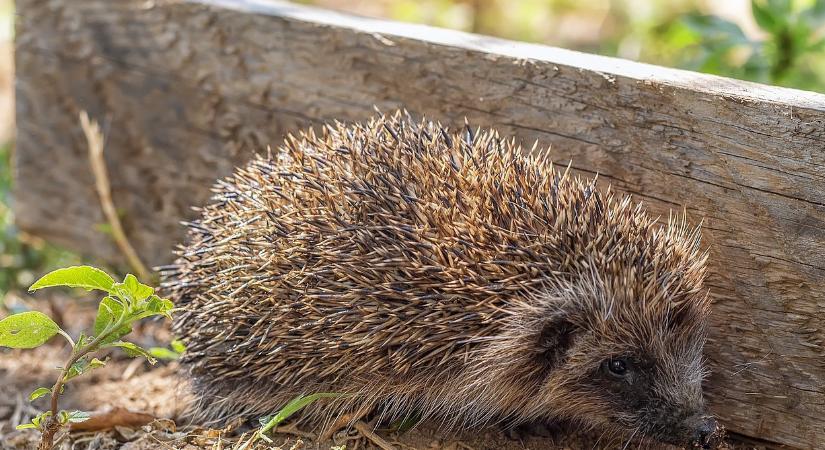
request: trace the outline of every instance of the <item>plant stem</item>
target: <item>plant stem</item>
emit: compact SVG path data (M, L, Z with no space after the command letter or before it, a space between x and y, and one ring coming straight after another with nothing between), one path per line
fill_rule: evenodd
M75 343L73 339L72 339L70 335L61 329L59 329L58 332L60 334L69 342L73 350L75 346Z
M62 333L73 345L72 351L69 359L62 369L56 381L51 390L51 398L50 409L51 415L43 425L41 432L41 440L38 446L38 450L51 450L53 446L54 436L62 425L58 416L58 398L62 390L68 374L71 367L85 356L97 350L101 342L108 337L123 324L124 314L115 323L109 326L98 336L88 344L79 348L75 347L74 341L66 333Z
M73 347L72 353L68 361L64 366L57 380L51 390L51 404L50 409L51 415L47 420L43 426L41 439L37 450L51 450L55 433L59 430L61 424L58 417L58 398L63 387L64 381L70 367L78 361L84 354Z

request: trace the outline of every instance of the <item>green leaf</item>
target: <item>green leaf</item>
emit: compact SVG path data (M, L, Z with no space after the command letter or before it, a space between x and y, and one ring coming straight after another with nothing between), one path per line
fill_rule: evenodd
M124 313L124 305L119 301L113 297L107 296L99 303L98 313L95 319L94 326L94 332L96 336L100 336L111 325L121 318ZM125 324L110 333L111 334L100 343L104 345L118 340L132 331L132 326Z
M174 339L170 344L171 348L176 352L180 354L181 354L185 352L186 348L182 341L177 339Z
M762 3L765 2L758 0L752 0L751 3L753 17L760 28L770 32L774 31L781 26L776 18L768 7Z
M137 302L144 300L154 293L154 289L144 284L140 283L134 275L129 274L124 278L123 284L133 300Z
M272 414L270 415L262 416L258 418L258 422L261 427L265 426L266 424L275 418L277 414Z
M260 438L272 443L272 440L266 437L265 434L285 420L293 414L311 403L322 398L335 398L345 395L336 393L317 393L307 396L300 395L292 400L273 416L268 416L258 419L262 425L250 438L237 448L237 450L249 450Z
M118 300L110 296L107 296L100 302L97 315L94 322L94 334L98 336L105 331L108 326L112 324L124 315L124 305Z
M38 427L32 423L28 423L26 424L22 424L15 426L16 430L33 429L37 429Z
M51 393L51 389L44 387L40 387L36 389L29 395L29 401L32 401L49 394Z
M129 308L133 307L136 302L132 300L130 291L125 285L124 283L117 283L117 282L112 285L112 295L118 298L124 302Z
M171 318L170 311L174 308L174 304L170 300L161 298L153 294L149 299L139 303L136 307L133 315L129 317L129 322L153 316L162 315Z
M36 428L40 428L41 423L45 420L52 416L52 412L50 411L45 411L32 418L31 422Z
M176 360L180 358L180 354L172 350L166 348L160 347L153 347L148 350L149 354L158 359L167 360Z
M184 344L180 340L176 339L170 343L170 348L157 347L153 347L149 349L149 353L153 356L159 359L174 360L179 359L182 354L185 350Z
M64 383L69 380L74 378L82 374L88 364L84 359L80 359L71 365L67 371L65 376L63 379Z
M94 369L98 368L103 367L106 365L106 361L102 361L97 358L93 358L90 362L88 366L88 369Z
M146 304L146 310L159 314L165 314L169 311L174 308L174 304L170 300L158 297L157 295L153 295Z
M80 359L70 366L64 378L64 383L69 380L89 371L97 368L105 366L105 362L94 357L90 362L85 357Z
M262 434L269 431L298 411L308 405L322 398L336 398L341 396L344 394L334 393L318 393L307 396L299 395L284 406L278 413L273 416L261 427L260 432Z
M59 269L45 275L33 284L29 289L30 292L47 287L62 286L82 288L88 290L92 290L96 289L112 293L112 288L115 282L111 277L102 270L89 266L75 266L67 268Z
M43 313L35 311L30 311L9 316L0 321L0 346L15 348L34 348L43 344L60 331L59 326L51 319Z
M157 361L148 351L131 342L119 341L107 345L110 347L118 347L122 349L128 356L133 357L145 357L151 364L155 364Z
M90 418L90 414L87 412L79 411L75 410L67 414L67 423L78 423L86 421Z
M85 334L85 333L81 332L76 342L76 347L79 348L84 346L90 342L91 341L90 337Z

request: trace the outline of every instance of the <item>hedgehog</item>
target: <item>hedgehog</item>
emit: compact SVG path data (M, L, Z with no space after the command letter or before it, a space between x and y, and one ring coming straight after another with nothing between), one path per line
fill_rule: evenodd
M701 247L699 227L688 226L684 213L660 222L632 200L552 165L547 151L528 150L492 131L465 125L455 130L400 111L355 124L331 123L287 137L277 151L269 150L215 185L213 199L188 226L188 237L173 265L163 268L163 288L183 307L173 326L188 348L180 361L191 382L200 417L216 421L272 414L295 396L323 392L338 394L305 410L300 420L320 426L373 414L385 421L413 414L452 430L500 424L510 427L540 423L571 423L653 441L713 449L719 440L719 427L702 401L703 352L710 301L704 282L707 254Z

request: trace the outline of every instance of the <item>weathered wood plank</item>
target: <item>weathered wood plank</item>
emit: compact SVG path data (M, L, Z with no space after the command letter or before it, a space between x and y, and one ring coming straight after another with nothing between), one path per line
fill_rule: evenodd
M332 119L359 120L371 115L374 104L387 111L399 106L457 125L467 119L552 148L555 160L572 165L644 200L655 213L684 208L696 219L704 217L712 267L710 285L716 302L708 354L714 372L707 385L713 408L732 430L809 449L825 441L825 315L825 95L782 89L567 51L418 26L360 18L264 0L153 0L19 0L17 46L18 160L17 218L23 229L105 258L117 258L114 247L94 227L102 220L76 116L83 108L109 125L107 157L113 180L113 195L136 247L153 264L170 260L172 245L183 237L177 221L194 215L188 208L206 201L212 182L268 144L276 145L286 131Z

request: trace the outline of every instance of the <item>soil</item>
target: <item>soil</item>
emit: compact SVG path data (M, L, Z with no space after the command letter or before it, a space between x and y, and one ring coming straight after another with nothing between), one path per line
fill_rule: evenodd
M61 400L61 408L92 411L91 430L62 431L58 436L55 447L60 450L79 449L85 450L204 449L216 450L237 448L239 442L248 437L256 424L234 423L222 429L189 422L181 415L187 403L186 379L180 376L176 362L161 361L154 365L113 352L105 367L83 375L69 383ZM67 350L63 340L55 339L48 344L33 350L0 350L0 450L35 448L39 438L38 432L31 430L16 431L14 426L27 422L39 411L47 408L48 399L44 397L31 404L26 398L37 386L51 386L57 373L55 369L66 357ZM545 437L534 436L514 437L494 428L447 434L440 433L434 424L423 423L403 433L377 429L374 434L396 449L461 450L548 450L666 448L654 444L609 440L598 434L567 430ZM272 436L273 443L262 442L255 448L287 450L310 449L328 450L346 444L346 450L379 449L376 438L368 438L356 429L337 432L332 441L318 442L318 435L287 425ZM93 320L97 302L94 298L80 299L57 295L44 299L21 297L7 303L13 307L40 310L57 319L73 336ZM141 326L129 337L143 347L161 346L171 339L166 323L155 321ZM740 450L770 448L760 444L732 441L724 444L723 448Z

